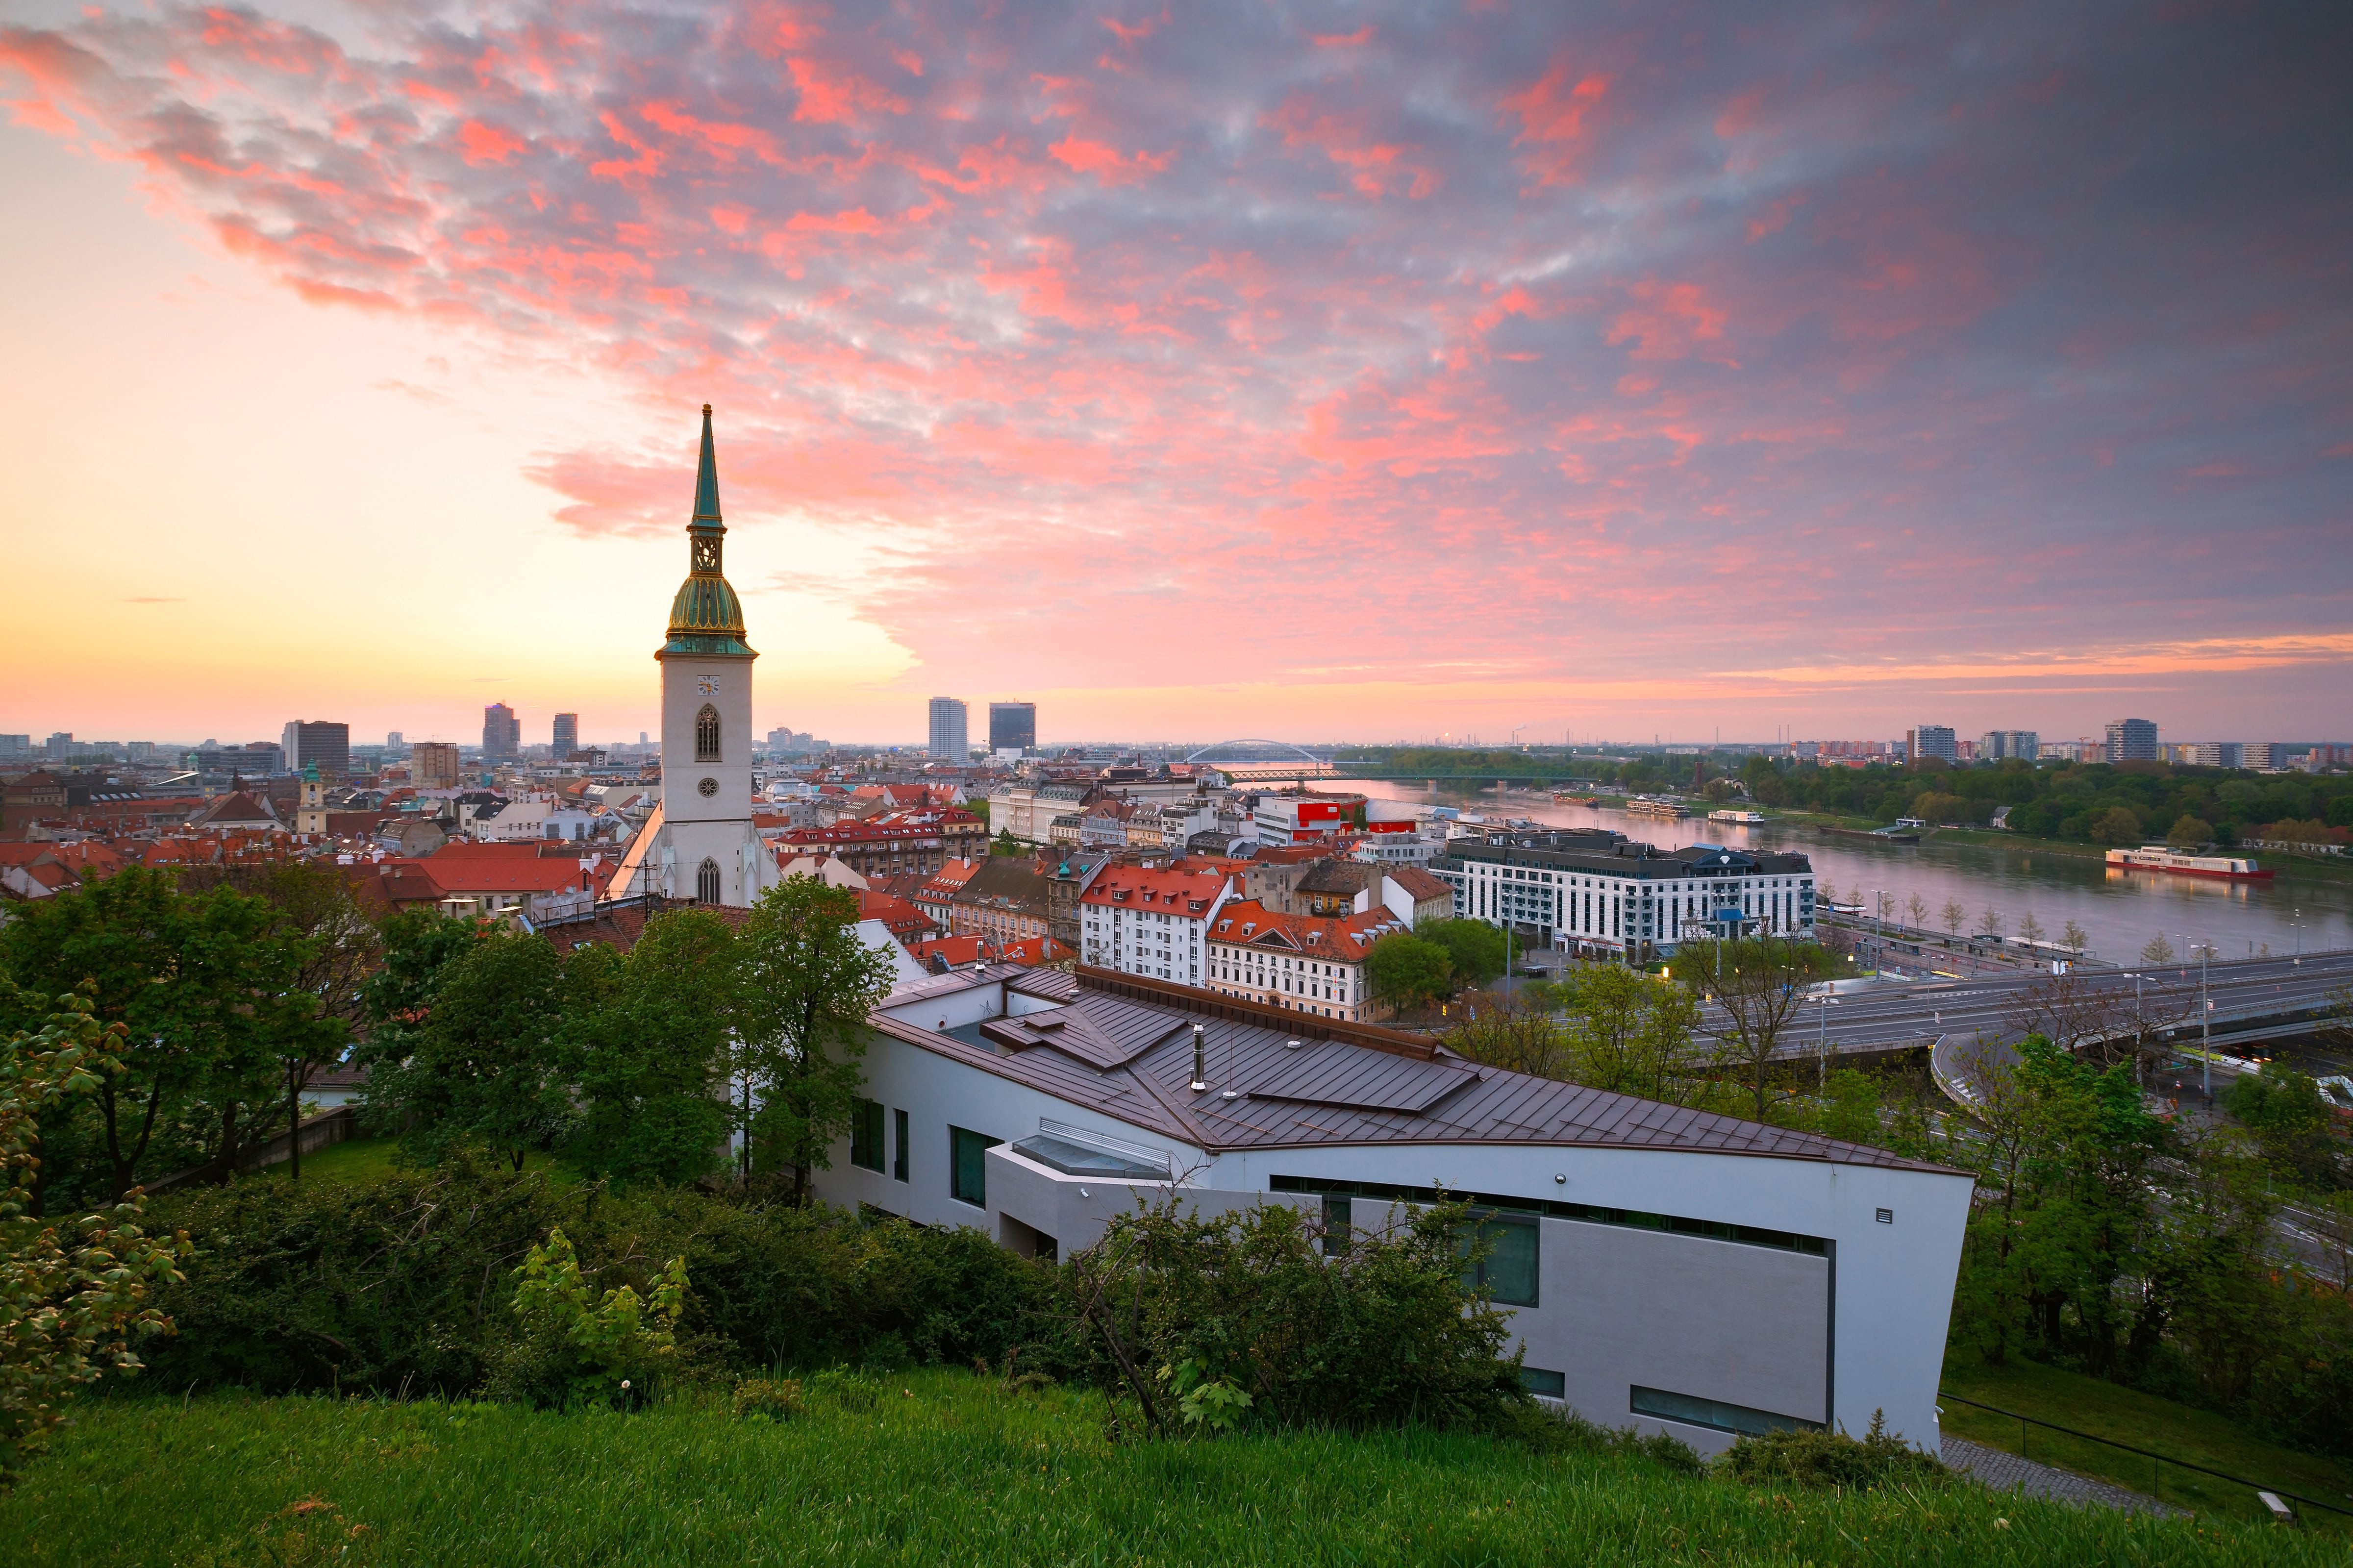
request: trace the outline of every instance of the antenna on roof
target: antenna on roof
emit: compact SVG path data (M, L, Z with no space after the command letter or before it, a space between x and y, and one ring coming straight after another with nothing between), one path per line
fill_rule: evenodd
M1198 1023L1192 1026L1194 1068L1189 1089L1195 1093L1205 1092L1208 1087L1205 1075L1205 1026Z

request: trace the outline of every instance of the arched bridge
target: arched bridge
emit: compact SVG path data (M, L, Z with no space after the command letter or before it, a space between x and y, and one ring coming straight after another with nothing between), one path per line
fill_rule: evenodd
M1271 748L1289 753L1293 756L1316 765L1328 765L1328 759L1293 743L1266 739L1242 738L1221 741L1198 750L1184 759L1187 763L1203 762L1225 748L1255 747Z

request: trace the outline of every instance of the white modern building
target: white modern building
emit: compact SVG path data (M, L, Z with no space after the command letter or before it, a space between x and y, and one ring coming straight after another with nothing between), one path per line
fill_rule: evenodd
M1234 895L1229 877L1216 871L1106 865L1092 879L1079 900L1081 962L1102 968L1196 986L1206 984L1208 931L1221 907Z
M1513 929L1527 945L1557 947L1588 956L1639 963L1672 956L1683 942L1729 936L1811 940L1816 936L1814 877L1807 856L1699 844L1667 852L1609 833L1562 831L1482 841L1457 838L1430 868L1453 888L1455 915Z
M1301 1209L1334 1247L1440 1195L1471 1205L1492 1247L1482 1278L1509 1321L1529 1388L1601 1424L1672 1434L1708 1452L1745 1432L1831 1426L1861 1433L1877 1412L1912 1444L1937 1451L1936 1393L1971 1177L1866 1147L1477 1066L1422 1038L1131 976L991 967L909 984L873 1014L853 1131L815 1181L819 1197L936 1226L974 1226L1023 1255L1060 1258L1095 1243L1112 1217L1173 1189L1202 1212L1281 1203Z

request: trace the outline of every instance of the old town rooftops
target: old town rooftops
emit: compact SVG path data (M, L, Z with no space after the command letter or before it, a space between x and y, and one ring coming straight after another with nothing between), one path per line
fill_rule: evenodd
M1082 902L1092 906L1143 909L1195 919L1205 918L1228 886L1228 879L1219 872L1106 865L1082 896Z
M1209 934L1213 942L1313 955L1345 963L1359 962L1381 936L1409 929L1389 910L1377 907L1364 913L1336 918L1271 911L1254 900L1223 905Z

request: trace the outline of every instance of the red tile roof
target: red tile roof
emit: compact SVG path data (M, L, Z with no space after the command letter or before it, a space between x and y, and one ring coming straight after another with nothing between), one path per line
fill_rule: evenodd
M1152 910L1194 919L1205 918L1214 901L1229 887L1229 878L1215 870L1203 872L1113 865L1103 868L1081 900L1087 904Z

